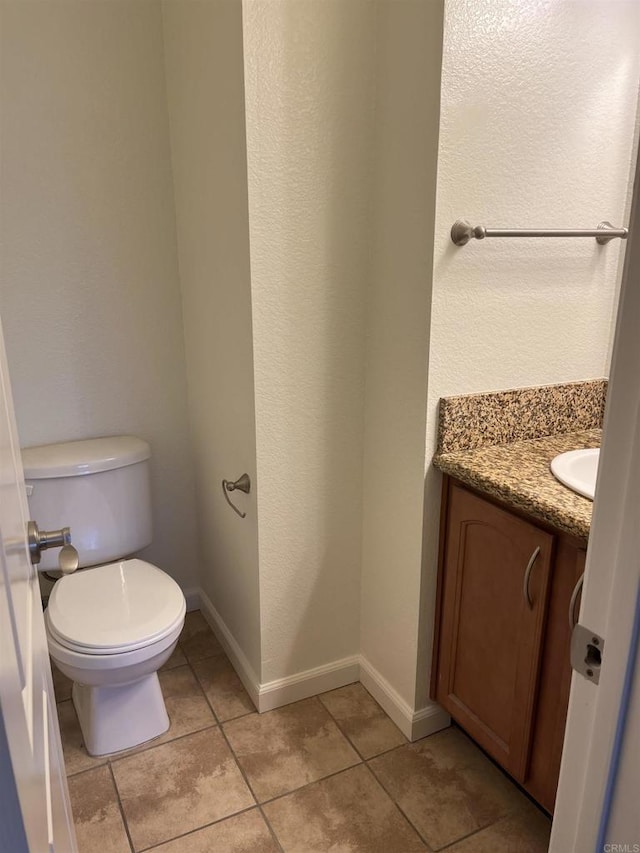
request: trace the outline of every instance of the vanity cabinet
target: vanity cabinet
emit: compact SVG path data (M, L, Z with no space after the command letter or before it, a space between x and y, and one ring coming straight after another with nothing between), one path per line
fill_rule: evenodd
M553 811L564 733L570 680L568 611L571 594L584 566L584 544L511 510L445 477L432 690L432 696L447 710L455 721L548 810Z

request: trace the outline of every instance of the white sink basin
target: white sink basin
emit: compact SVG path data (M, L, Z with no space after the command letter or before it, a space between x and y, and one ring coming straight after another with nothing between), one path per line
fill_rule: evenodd
M600 449L585 449L566 452L555 457L550 464L552 473L563 484L579 494L593 500L595 491Z

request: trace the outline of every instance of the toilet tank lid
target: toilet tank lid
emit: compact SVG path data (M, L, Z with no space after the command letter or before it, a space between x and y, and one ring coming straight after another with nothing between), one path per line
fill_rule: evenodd
M69 477L86 475L124 467L146 460L151 456L150 444L139 438L134 436L111 436L23 448L21 452L25 479L32 480Z

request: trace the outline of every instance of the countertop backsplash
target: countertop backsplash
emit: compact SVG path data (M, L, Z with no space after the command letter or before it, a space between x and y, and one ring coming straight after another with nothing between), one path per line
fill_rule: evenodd
M540 438L547 436L602 428L608 381L604 379L442 398L439 405L438 440L437 455L453 452Z

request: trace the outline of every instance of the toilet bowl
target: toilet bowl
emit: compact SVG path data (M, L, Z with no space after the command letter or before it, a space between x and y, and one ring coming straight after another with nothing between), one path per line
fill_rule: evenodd
M73 681L72 698L77 712L87 751L92 755L103 755L127 749L159 736L170 727L156 671L167 661L175 647L183 626L186 608L184 596L179 586L166 574L150 563L136 558L86 569L62 578L54 586L45 615L49 652L59 669Z

